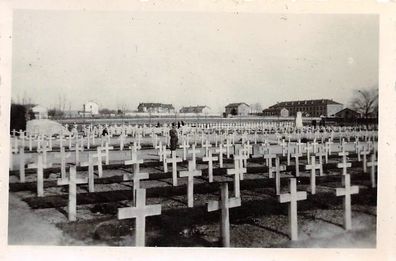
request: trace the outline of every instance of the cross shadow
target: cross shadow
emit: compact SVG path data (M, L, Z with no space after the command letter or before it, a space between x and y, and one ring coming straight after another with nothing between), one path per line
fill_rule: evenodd
M343 228L344 228L342 224L336 223L329 220L327 220L323 218L317 217L303 213L301 214L300 215L307 219L315 220L319 220L324 222L327 223Z
M173 183L172 182L160 179L155 180L161 182L162 182L168 185L173 186Z
M363 213L364 214L372 216L377 217L377 215L372 213L368 211L362 210L353 210L353 212Z
M248 221L244 223L247 224L255 226L269 231L277 234L290 239L290 236L287 234L280 231L274 229L267 226L265 226L258 224L253 220L249 219L250 220L246 220Z
M117 170L122 170L120 171L125 172L131 174L134 172L132 170L128 170L123 168L121 168Z
M169 196L170 197L164 197L168 200L171 200L182 204L183 205L187 206L188 204L184 201L177 199L174 198Z
M64 209L60 207L56 207L56 210L60 212L62 214L67 218L68 218L68 213L67 213L65 209L64 211Z

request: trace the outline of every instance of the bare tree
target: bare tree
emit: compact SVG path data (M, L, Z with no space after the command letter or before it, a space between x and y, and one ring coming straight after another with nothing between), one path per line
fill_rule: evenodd
M364 89L360 90L356 90L354 91L354 95L351 101L351 107L359 113L366 119L373 115L378 116L378 87L374 87L372 88Z

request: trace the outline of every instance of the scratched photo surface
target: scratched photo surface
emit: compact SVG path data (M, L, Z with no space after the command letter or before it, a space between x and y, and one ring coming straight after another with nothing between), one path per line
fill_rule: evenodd
M13 11L12 32L12 68L9 175L8 245L193 247L276 248L376 248L377 230L378 90L379 16L367 14L281 14L226 12L171 12L40 10L22 10Z

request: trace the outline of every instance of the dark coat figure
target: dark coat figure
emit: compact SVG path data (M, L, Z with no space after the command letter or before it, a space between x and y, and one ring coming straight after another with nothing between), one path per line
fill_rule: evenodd
M170 149L171 151L175 151L177 147L178 140L178 136L177 131L174 124L173 124L172 128L169 132L170 138Z
M108 134L108 132L106 128L104 130L103 128L102 135L103 136L109 135Z

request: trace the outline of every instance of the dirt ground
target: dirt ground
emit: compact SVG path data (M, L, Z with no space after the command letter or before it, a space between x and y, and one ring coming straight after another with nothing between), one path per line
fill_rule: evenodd
M275 182L267 178L269 173L257 171L251 174L246 174L241 184L242 206L230 210L231 238L231 247L285 248L289 247L320 248L372 248L376 246L376 216L377 196L376 189L371 189L369 175L362 172L358 166L350 169L352 185L359 185L360 193L352 196L352 231L343 230L343 197L335 197L335 188L341 186L340 169L325 170L325 177L317 180L317 191L315 195L308 194L308 200L298 202L299 241L291 241L288 235L288 227L287 204L279 204L275 191ZM132 194L132 182L119 182L122 175L129 172L131 168L105 169L102 181L97 177L95 181L95 193L88 193L87 185L79 185L78 190L77 222L67 221L67 187L63 188L54 185L59 173L53 172L46 181L44 198L36 198L35 185L35 175L27 175L27 186L22 189L17 187L18 179L14 176L10 176L9 222L8 240L10 245L88 245L129 246L134 245L134 219L116 220L117 208L131 206ZM161 166L141 168L141 171L150 173L150 180L142 181L140 186L147 189L147 205L161 204L163 213L159 216L146 218L146 242L147 246L180 247L220 247L220 212L207 212L206 203L210 200L219 200L219 184L208 184L205 170L203 177L195 178L194 193L194 208L187 208L186 178L179 178L178 187L172 187L172 181L169 174L163 174ZM298 180L298 191L309 191L309 173L303 173ZM281 176L282 193L288 192L288 178L293 176L285 171ZM233 183L231 178L216 174L213 181L229 181L230 196L233 196ZM250 162L249 168L260 168L263 164ZM178 170L186 169L186 163L182 163ZM85 176L87 171L79 171L78 175ZM198 168L205 169L207 165L199 164ZM231 168L231 164L227 163L225 167Z

